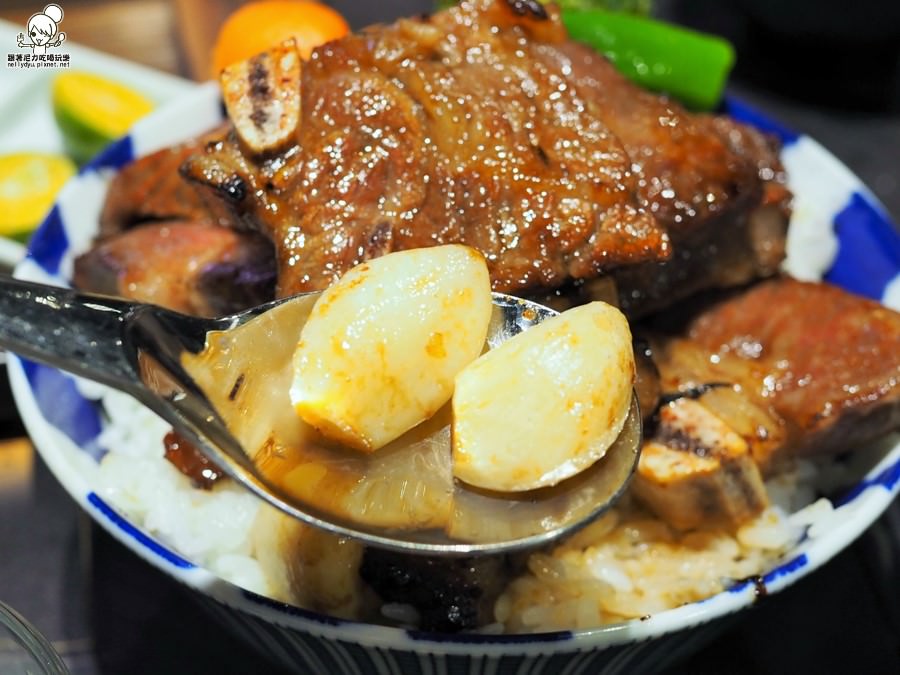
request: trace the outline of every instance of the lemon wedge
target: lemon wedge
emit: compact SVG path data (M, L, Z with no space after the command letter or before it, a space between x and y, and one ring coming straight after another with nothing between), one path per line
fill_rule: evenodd
M153 104L139 93L119 83L97 75L77 71L61 74L54 79L52 90L52 101L54 117L63 135L67 153L79 164L88 161L112 141L126 134L134 123L153 109Z
M72 161L63 156L48 154L26 153L18 153L0 156L0 235L21 240L27 237L42 220L52 205L59 190L70 177L74 175L76 169Z

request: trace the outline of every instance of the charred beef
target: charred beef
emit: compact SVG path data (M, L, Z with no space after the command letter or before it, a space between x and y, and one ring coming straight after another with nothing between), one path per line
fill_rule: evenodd
M757 131L725 117L690 113L671 100L637 88L620 75L607 59L580 45L566 43L558 51L571 67L572 79L597 114L622 143L632 162L639 207L655 216L668 233L674 254L668 259L620 267L611 272L619 288L620 307L632 318L663 308L701 289L741 285L756 278L774 275L784 256L790 196L785 186L786 176L778 156L778 143Z
M175 217L261 231L275 242L280 295L322 288L355 263L393 250L453 242L469 243L486 254L496 289L532 295L563 288L578 301L591 299L595 284L580 284L606 274L616 281L620 306L634 318L704 288L738 284L774 273L783 256L789 197L774 142L757 132L722 117L691 114L669 99L640 90L620 76L602 56L568 40L554 8L538 14L506 0L474 0L428 18L405 19L327 44L291 73L300 95L290 93L291 127L272 120L279 88L248 85L243 99L237 74L223 81L234 122L192 142L140 159L115 177L102 218L104 236L141 221ZM242 71L274 83L284 74L277 70L273 53L253 58ZM278 128L277 142L266 146L265 129Z
M273 155L255 155L240 139L259 135L238 125L218 146L186 163L185 172L221 195L225 183L246 185L244 200L231 200L237 218L254 221L274 239L278 251L280 295L323 288L357 263L390 251L449 243L467 243L485 253L496 289L517 292L556 287L568 280L596 276L602 269L669 256L668 239L651 215L637 207L631 161L618 139L592 110L566 74L566 65L543 50L565 42L565 31L558 19L518 13L503 0L470 2L427 19L403 19L321 46L303 66L300 78L301 112L294 145ZM252 82L268 76L269 56L254 59L244 95L251 99L257 91Z
M761 479L795 457L838 453L858 447L900 427L900 314L870 300L853 295L831 285L779 278L712 302L687 319L679 335L653 338L651 351L660 375L661 407L646 429L646 438L632 492L659 517L679 529L718 522L737 526L759 513L768 502Z
M700 402L687 398L680 398L661 407L654 433L644 444L632 487L633 493L662 519L678 529L686 529L719 524L730 526L739 525L759 514L769 504L761 473L744 439Z
M735 426L742 420L746 429L759 428L758 438L748 437L756 462L767 471L781 455L835 454L854 448L900 427L900 313L827 283L803 282L783 276L701 303L680 323L679 334L653 337L653 359L660 372L664 400L700 388L698 399ZM725 386L703 387L710 383Z

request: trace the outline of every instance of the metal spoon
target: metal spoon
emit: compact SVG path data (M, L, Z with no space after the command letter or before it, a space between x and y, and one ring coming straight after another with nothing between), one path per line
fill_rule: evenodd
M257 466L231 432L209 400L223 400L222 394L201 390L184 365L205 348L209 334L274 320L279 325L301 325L319 294L308 294L269 303L229 317L213 319L195 318L162 308L4 277L0 279L0 347L38 361L126 392L157 413L236 481L289 515L333 533L358 539L367 545L428 555L469 555L504 552L539 547L576 530L601 514L621 495L635 467L641 441L641 424L635 396L624 430L604 458L585 471L555 487L508 496L470 491L455 504L462 531L472 531L474 540L454 540L433 531L380 528L337 516L280 488ZM492 347L558 312L538 304L496 292L488 343ZM259 351L260 345L238 345L237 351ZM484 530L485 517L490 519L490 527Z

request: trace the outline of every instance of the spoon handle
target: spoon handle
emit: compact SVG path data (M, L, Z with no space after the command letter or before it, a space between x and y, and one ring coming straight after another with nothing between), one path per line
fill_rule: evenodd
M249 480L243 474L252 469L252 463L179 361L182 350L202 347L205 330L211 323L164 310L158 307L0 276L0 347L37 361L107 385L132 395L206 450L217 464L244 484Z
M122 347L126 343L123 332L128 324L128 318L140 305L101 296L83 294L70 289L29 282L2 275L0 279L0 346L29 359L53 366L126 391L133 391L136 385L136 354Z

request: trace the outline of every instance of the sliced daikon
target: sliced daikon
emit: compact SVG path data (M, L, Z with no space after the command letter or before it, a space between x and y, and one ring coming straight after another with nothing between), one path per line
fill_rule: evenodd
M483 348L492 311L490 282L484 257L473 249L459 244L391 253L355 267L321 295L302 330L293 358L294 377L289 396L298 415L326 436L354 449L370 452L385 445L428 418L451 398L455 376L478 356Z
M630 330L626 319L618 309L598 301L567 311L525 331L480 357L457 376L453 401L452 451L454 476L472 486L497 491L523 491L553 485L585 469L602 457L621 431L629 410L635 372Z

